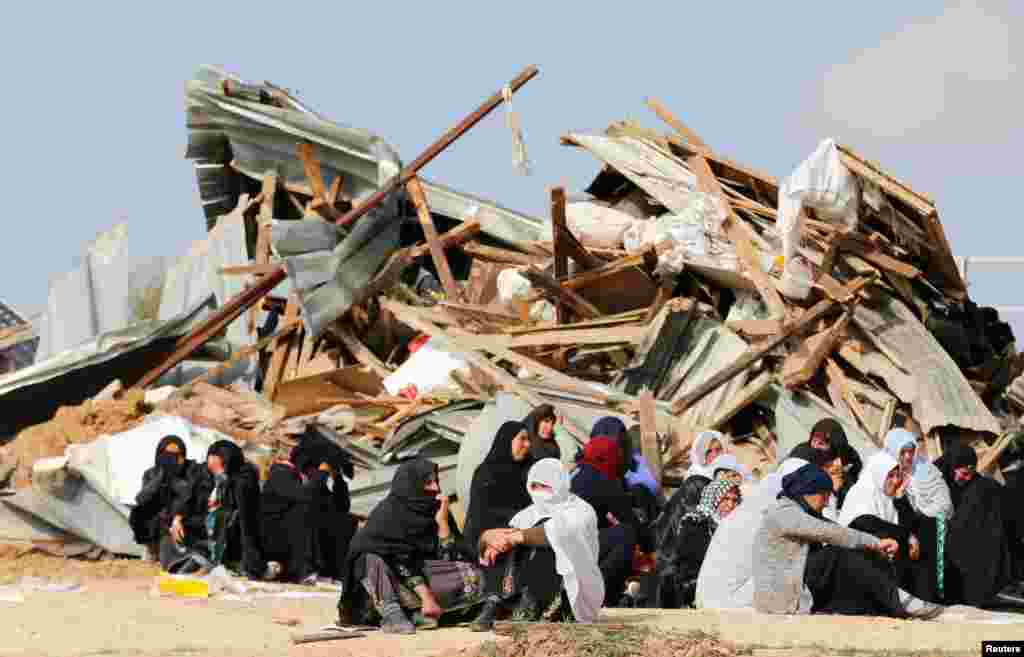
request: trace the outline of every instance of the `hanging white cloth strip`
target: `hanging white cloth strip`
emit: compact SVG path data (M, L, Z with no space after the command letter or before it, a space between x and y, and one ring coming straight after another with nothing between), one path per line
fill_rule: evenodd
M506 125L512 134L513 144L513 162L515 167L522 175L530 175L530 164L518 114L512 110L512 91L511 86L506 84L502 90L503 99L507 109L506 116Z

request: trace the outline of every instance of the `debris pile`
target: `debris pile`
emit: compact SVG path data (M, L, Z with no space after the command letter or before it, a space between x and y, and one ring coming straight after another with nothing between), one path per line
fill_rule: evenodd
M207 67L185 86L189 144L210 237L164 276L158 320L119 332L113 348L98 329L88 345L0 379L0 407L29 401L47 417L98 393L116 377L126 385L108 401L88 401L18 435L14 450L26 458L61 456L66 445L145 426L158 417L175 417L193 427L274 451L313 430L347 450L357 467L353 511L365 513L385 494L396 462L416 453L436 459L448 491L472 473L501 419L520 418L533 405L554 403L563 421L563 440L585 441L594 418L610 414L640 421L642 450L661 481L671 485L685 470L694 433L711 428L731 434L746 465L759 469L777 460L825 416L838 420L857 449L874 449L891 426L913 423L937 456L944 440L974 440L983 454L980 470L991 469L1013 439L1024 404L1023 361L1016 353L1012 333L998 315L971 302L932 201L846 146L827 139L783 181L719 154L659 102L646 103L670 129L666 133L619 121L598 134L569 133L561 143L590 152L602 167L583 195L550 190L550 218L539 220L421 178L419 170L538 73L531 66L406 166L380 136L329 122L277 85L249 83ZM32 393L45 384L52 393L47 401ZM194 273L204 285L185 285Z

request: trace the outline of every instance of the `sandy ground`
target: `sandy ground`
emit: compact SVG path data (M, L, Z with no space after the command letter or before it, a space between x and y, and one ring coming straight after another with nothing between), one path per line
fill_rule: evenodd
M30 554L15 560L0 559L0 584L8 590L25 576L46 577L55 582L77 580L86 588L81 592L54 593L26 590L23 602L0 602L3 629L0 655L34 656L233 657L357 657L449 657L474 653L484 642L496 640L493 634L474 634L460 628L418 633L415 637L389 637L374 633L361 638L292 647L292 633L314 631L335 619L335 594L320 592L307 599L259 597L242 600L191 600L155 597L152 593L154 566L136 561L84 563ZM930 655L945 654L978 655L982 640L1003 639L1024 640L1024 623L1002 624L982 623L961 614L944 622L910 622L873 618L809 617L773 617L744 612L618 610L607 612L602 622L637 624L681 634L696 632L713 635L732 645L738 654L820 656L881 653Z

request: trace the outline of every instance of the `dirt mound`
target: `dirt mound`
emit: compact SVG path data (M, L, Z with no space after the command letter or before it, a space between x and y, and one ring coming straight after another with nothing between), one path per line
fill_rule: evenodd
M145 405L140 391L138 394L126 394L124 399L96 401L87 401L78 406L67 406L59 408L52 420L25 429L18 434L12 442L0 449L0 462L18 464L11 484L15 487L29 486L32 463L41 458L62 456L67 445L90 442L103 435L127 431L139 425L151 408Z
M684 634L652 630L648 628L620 625L531 624L523 627L501 626L498 632L511 636L513 641L493 644L478 654L499 657L589 657L737 657L734 648L709 635L701 633Z

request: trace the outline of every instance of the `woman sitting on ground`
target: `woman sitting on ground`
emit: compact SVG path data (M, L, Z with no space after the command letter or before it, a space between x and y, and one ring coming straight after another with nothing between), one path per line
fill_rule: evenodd
M879 538L890 538L898 541L901 547L895 558L893 576L915 596L934 602L938 601L934 591L907 587L906 583L918 580L910 574L920 569L934 570L934 564L922 561L921 545L913 530L912 512L907 505L902 514L897 509L897 499L902 497L905 483L910 479L905 479L899 463L888 451L879 451L867 461L866 472L850 490L839 518L840 524L871 534ZM907 504L901 499L900 505Z
M820 420L812 427L808 440L798 445L796 449L807 447L820 450L833 449L842 461L844 469L843 476L844 483L836 494L835 508L841 509L847 492L859 479L862 468L862 461L856 449L851 446L840 423L832 418L825 418Z
M585 446L581 460L571 477L571 491L590 505L597 514L600 537L600 567L604 577L606 598L605 605L612 606L617 604L625 592L625 584L632 572L634 551L638 546L642 552L650 552L653 548L653 539L650 527L640 522L634 513L632 497L625 491L622 479L622 450L609 437L592 438Z
M1014 572L1010 542L1003 506L1003 492L1000 484L977 473L977 454L973 448L955 441L947 447L943 455L935 462L949 488L954 511L947 524L944 571L944 600L949 604L966 604L978 607L994 605L1005 587L1010 586L1009 593L1015 597Z
M555 436L555 431L558 420L553 405L543 404L533 409L522 422L527 432L530 444L530 453L531 461L537 461L544 458L561 459L561 451Z
M595 423L591 433L591 438L610 438L621 450L622 471L619 476L625 489L631 498L635 514L641 525L647 526L653 523L657 516L660 505L658 497L658 486L651 469L638 446L640 437L638 425L629 431L621 419L611 416L606 416Z
M808 464L785 476L777 504L766 512L757 533L754 549L754 606L761 613L791 614L802 613L830 613L854 615L885 615L897 617L931 618L941 613L942 607L921 601L899 588L891 576L878 564L865 556L864 551L894 556L900 545L893 539L882 539L826 520L820 515L832 494L833 480L816 465Z
M507 571L503 582L508 592L522 596L513 618L523 621L575 621L588 623L596 620L605 597L603 578L598 564L599 544L597 517L592 507L570 492L569 475L556 459L543 459L532 466L527 477L529 495L533 504L511 518L510 529L490 529L480 539L482 565L492 566L504 555L512 553L507 562L515 565ZM488 631L493 628L497 606L488 604L471 627L475 631Z
M898 428L889 431L885 439L885 451L896 459L899 465L904 495L893 500L901 526L916 539L917 560L902 562L901 577L902 586L923 599L935 602L944 601L944 586L946 522L952 515L952 502L949 489L938 469L918 452L918 437L906 429Z
M313 450L305 449L300 445L292 449L287 460L279 459L271 465L268 479L263 488L261 499L264 548L267 557L282 562L287 580L306 585L315 585L318 579L316 534L318 530L317 510L330 494L326 481L334 474L329 464Z
M694 511L683 516L674 530L674 536L667 536L667 540L660 544L656 559L656 570L658 585L656 606L660 608L672 608L693 607L698 576L713 536L720 522L734 512L741 499L739 485L729 479L717 479L703 489L700 503Z
M207 471L213 479L213 490L208 504L207 531L214 549L214 561L238 565L238 570L248 577L256 579L274 579L281 573L281 565L275 561L267 562L264 558L262 546L260 502L260 477L257 468L246 460L240 447L228 440L221 440L211 445L207 457Z
M147 559L154 561L159 560L159 545L162 535L169 529L172 519L170 507L174 492L174 484L180 479L184 479L196 464L186 459L187 451L184 441L177 436L169 435L160 440L155 450L155 464L143 473L141 490L136 497L136 504L130 511L129 522L136 543L145 546Z
M350 546L347 572L339 605L339 625L379 624L383 632L393 634L414 634L415 626L409 615L421 626L436 627L443 612L469 609L482 600L481 574L474 555L466 555L449 510L449 497L440 493L437 465L425 459L418 458L401 464L394 476L388 496L375 507L364 526L357 532Z
M513 517L532 503L527 487L527 474L533 462L531 455L531 444L524 424L510 420L500 427L488 455L475 472L472 480L470 505L465 517L464 532L467 550L471 555L480 551L480 538L491 529L508 528ZM508 558L511 552L504 552L484 568L484 583L485 607L481 617L492 618L498 613L501 604L511 598L514 591L503 588L503 581L513 565Z
M731 449L731 443L725 435L716 431L703 431L698 434L689 452L690 466L687 472L687 477L700 475L712 480L714 479L714 469L712 465L715 460L723 454L729 453Z

